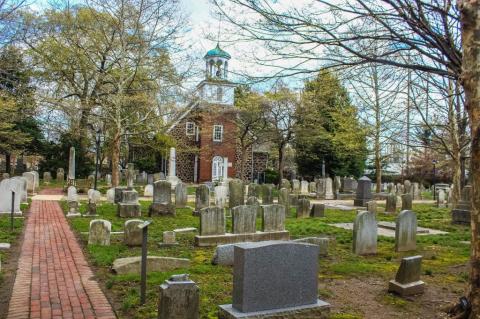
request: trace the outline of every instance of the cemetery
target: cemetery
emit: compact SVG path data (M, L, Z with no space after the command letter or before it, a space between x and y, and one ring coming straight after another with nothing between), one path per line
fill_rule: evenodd
M166 0L38 1L0 0L0 319L440 319L480 319L480 1L422 1Z

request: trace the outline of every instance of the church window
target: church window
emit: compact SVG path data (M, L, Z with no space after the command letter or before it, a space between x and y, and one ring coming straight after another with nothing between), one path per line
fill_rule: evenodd
M222 87L217 87L217 99L218 101L222 101L223 99L223 91Z
M193 122L186 122L186 135L195 135L195 123Z
M217 142L221 142L223 139L223 125L214 125L213 132L213 141Z

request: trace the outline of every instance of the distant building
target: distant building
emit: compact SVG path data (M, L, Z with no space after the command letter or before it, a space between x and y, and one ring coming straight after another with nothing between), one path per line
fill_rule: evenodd
M166 133L173 137L177 145L176 150L176 174L183 182L194 182L217 181L227 178L239 177L241 153L237 137L238 130L235 119L237 112L234 106L234 92L236 84L228 80L228 74L230 55L217 44L215 48L207 52L204 58L205 62L205 79L197 85L195 99L187 107L173 122ZM260 146L255 146L247 151L247 160L245 164L243 179L250 180L254 179L266 169L268 157L268 151Z

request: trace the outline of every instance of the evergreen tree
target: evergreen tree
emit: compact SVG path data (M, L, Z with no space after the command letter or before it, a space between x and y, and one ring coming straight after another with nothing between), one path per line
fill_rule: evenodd
M315 79L306 82L301 98L301 104L296 111L297 124L295 141L297 162L300 174L313 176L322 174L322 162L325 161L327 175L351 175L358 176L363 174L367 151L366 147L365 130L359 123L356 109L351 103L346 90L335 75L327 70L322 70Z

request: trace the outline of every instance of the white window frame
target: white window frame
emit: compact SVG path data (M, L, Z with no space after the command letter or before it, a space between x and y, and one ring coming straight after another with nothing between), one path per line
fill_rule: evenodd
M186 122L186 135L189 136L195 135L195 123L193 122ZM192 127L189 127L190 126Z
M213 128L213 141L216 142L222 142L223 140L223 125L214 125ZM220 129L219 134L220 136L218 137L216 133L218 133L217 131L218 127Z

